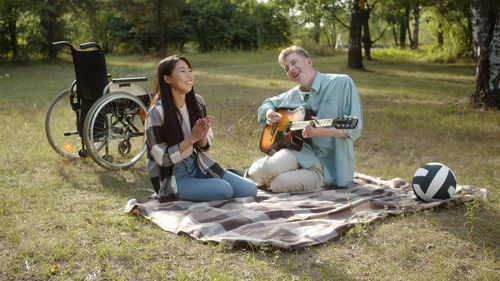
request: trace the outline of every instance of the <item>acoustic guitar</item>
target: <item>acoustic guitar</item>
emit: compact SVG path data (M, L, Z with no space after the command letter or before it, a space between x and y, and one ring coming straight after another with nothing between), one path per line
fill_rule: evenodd
M276 123L266 125L262 132L260 142L260 150L267 154L272 155L283 148L287 148L300 151L305 140L302 136L302 131L310 121L312 113L302 107L293 110L281 108L276 111L282 115L282 119ZM313 127L333 127L339 129L355 129L359 120L355 117L344 117L342 118L325 119L317 120L313 120Z

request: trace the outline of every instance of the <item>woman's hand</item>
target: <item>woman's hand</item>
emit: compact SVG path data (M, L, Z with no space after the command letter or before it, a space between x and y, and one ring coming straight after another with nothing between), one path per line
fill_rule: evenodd
M201 118L197 120L194 126L191 131L191 135L189 139L190 139L191 144L193 144L201 140L204 140L209 131L209 130L211 126L211 116L206 116L205 118Z

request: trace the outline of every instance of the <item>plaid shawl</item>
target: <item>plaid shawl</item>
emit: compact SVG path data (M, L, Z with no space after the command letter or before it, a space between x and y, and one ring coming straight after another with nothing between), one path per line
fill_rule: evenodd
M151 181L158 198L163 202L176 197L177 193L177 185L174 173L174 168L175 164L181 161L181 156L179 144L168 146L164 134L167 129L164 120L164 114L163 106L160 98L147 114L145 123L146 133L147 155L146 164ZM224 173L224 169L217 163L203 153L208 150L211 145L213 136L211 128L207 136L209 145L205 148L201 148L198 144L194 144L195 155L199 166L202 172L209 177L221 178ZM200 111L206 116L207 115L204 101L202 96L196 95Z
M275 194L259 191L256 197L252 197L197 203L184 201L162 202L155 199L141 201L130 199L125 209L126 212L138 214L152 220L163 229L176 234L185 233L198 240L220 242L230 246L245 246L249 244L256 247L261 247L266 245L289 250L306 247L322 243L340 236L356 223L368 223L381 218L387 214L399 214L405 212L412 212L424 208L431 208L446 204L451 201L460 202L471 199L475 196L486 198L487 192L483 189L476 189L472 187L458 187L458 191L454 198L438 202L426 203L417 200L409 184L401 179L385 180L356 173L354 181L344 187L308 192Z

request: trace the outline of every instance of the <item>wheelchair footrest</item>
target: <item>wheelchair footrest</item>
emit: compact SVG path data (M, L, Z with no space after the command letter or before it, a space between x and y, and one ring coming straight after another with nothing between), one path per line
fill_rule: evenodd
M78 131L70 131L68 132L64 132L63 135L65 136L69 136L78 134Z

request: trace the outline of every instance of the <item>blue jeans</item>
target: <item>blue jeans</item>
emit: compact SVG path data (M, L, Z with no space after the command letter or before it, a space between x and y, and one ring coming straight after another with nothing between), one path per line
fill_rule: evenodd
M175 164L174 170L177 186L178 198L182 200L193 201L205 201L220 200L243 197L255 196L257 192L257 186L251 181L241 177L229 171L226 170L222 178L209 178L202 173L194 156L190 156Z

